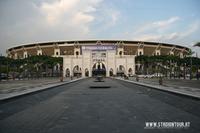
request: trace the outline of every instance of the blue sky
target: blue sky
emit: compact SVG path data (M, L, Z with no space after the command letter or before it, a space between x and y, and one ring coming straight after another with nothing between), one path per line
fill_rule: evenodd
M200 41L200 7L199 9L200 1L198 0L19 0L21 1L13 0L2 0L0 3L0 37L1 45L0 53L5 54L6 49L10 47L22 44L48 41L69 40L98 39L112 39L133 40L150 41L172 43L190 47L196 42ZM200 56L200 48L193 48Z

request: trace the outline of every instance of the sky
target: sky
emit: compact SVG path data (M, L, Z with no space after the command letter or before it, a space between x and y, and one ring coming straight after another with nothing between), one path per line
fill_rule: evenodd
M5 55L6 49L23 44L42 42L70 40L77 40L94 39L99 40L103 39L114 40L125 40L148 41L177 44L183 46L187 46L197 53L200 58L200 48L192 47L195 43L200 41L200 7L199 9L200 1L198 0L0 0L0 54Z

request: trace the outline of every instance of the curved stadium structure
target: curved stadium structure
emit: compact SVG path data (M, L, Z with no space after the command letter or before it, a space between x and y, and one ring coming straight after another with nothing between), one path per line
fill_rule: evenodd
M22 45L8 49L7 52L8 57L18 59L26 58L30 56L39 55L44 55L58 57L63 57L63 76L73 76L77 75L87 76L91 76L95 74L95 70L102 70L102 73L109 77L109 76L116 75L122 73L130 75L134 75L137 64L135 62L135 57L141 55L146 55L150 56L157 55L174 55L178 56L183 57L189 52L189 48L182 46L172 44L153 42L136 41L114 40L83 40L79 41L63 41L53 42L37 43Z

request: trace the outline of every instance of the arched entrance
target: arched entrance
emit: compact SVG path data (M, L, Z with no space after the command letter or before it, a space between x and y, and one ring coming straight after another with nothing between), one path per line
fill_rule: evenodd
M120 65L118 69L117 67L117 76L123 76L125 73L125 67L122 65Z
M82 74L81 69L77 64L73 69L73 76L80 77L81 77Z
M60 74L60 69L61 65L58 63L53 66L53 71L52 75L58 77Z
M105 63L99 62L98 62L94 64L92 68L92 76L98 76L96 75L106 76L106 68L104 64Z
M86 67L85 72L85 76L88 77L89 77L89 71Z
M109 75L112 76L113 76L113 69L111 68L109 72Z
M66 72L65 77L69 77L70 75L70 71L68 67L66 70Z
M128 75L129 77L133 75L133 71L132 68L129 68L128 71Z

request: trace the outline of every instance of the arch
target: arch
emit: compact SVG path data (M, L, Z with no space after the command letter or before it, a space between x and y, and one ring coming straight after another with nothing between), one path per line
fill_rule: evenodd
M98 62L94 64L92 68L92 76L103 75L101 76L106 76L106 69L105 64L101 62Z
M132 68L129 68L128 71L128 75L129 77L133 75L133 71Z
M109 73L110 76L113 76L113 70L114 69L110 68Z
M122 56L122 51L121 52L120 50L119 55Z
M85 76L88 77L89 77L89 71L86 67L85 72Z
M73 72L73 76L81 77L82 74L81 69L77 64L75 67L74 65Z
M58 63L53 66L54 71L59 71L60 69L60 63Z
M117 76L123 76L125 73L125 67L123 65L119 65L119 68L117 68Z
M124 72L125 71L125 67L122 65L119 66L119 71L123 71Z
M52 75L55 76L59 76L61 71L61 67L60 63L58 63L54 65L53 68Z
M70 71L68 67L66 70L65 78L66 77L70 77Z
M79 54L79 52L77 50L76 53L77 57Z

